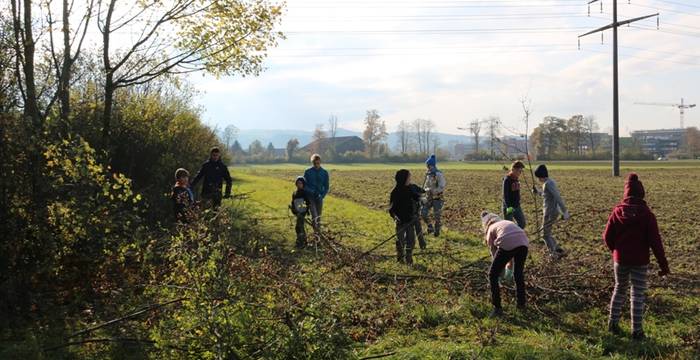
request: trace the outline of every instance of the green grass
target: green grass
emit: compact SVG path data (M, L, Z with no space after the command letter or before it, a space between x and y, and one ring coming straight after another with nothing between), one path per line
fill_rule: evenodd
M523 314L515 311L511 291L502 289L506 314L502 320L488 319L490 308L488 290L484 280L489 262L481 260L479 270L483 276L469 288L456 288L448 283L429 279L411 281L397 280L377 283L342 272L318 280L318 286L332 290L334 310L343 321L345 330L356 342L357 357L389 353L395 353L387 359L626 359L644 358L691 359L700 356L700 327L699 323L700 301L696 289L682 297L678 292L658 288L649 289L645 329L650 339L642 343L630 341L628 323L622 323L627 335L619 337L609 336L605 330L607 315L604 303L595 305L554 296L531 304L531 309ZM261 225L284 237L282 256L287 256L307 274L318 274L330 268L313 249L294 251L293 219L287 210L294 186L291 181L257 175L277 168L285 172L304 169L302 165L276 165L272 166L254 166L232 169L238 193L249 193L249 199L243 201L255 210ZM377 256L362 265L364 271L386 274L440 276L488 255L479 238L449 229L449 224L445 235L437 239L429 237L429 249L426 255L417 250L414 269L395 263L393 241L388 242L372 254ZM372 247L393 234L393 224L386 212L331 195L325 200L324 221L333 232L346 235L339 240L347 246L357 248L357 253ZM371 170L403 165L387 164L364 164L360 165L328 165L331 170ZM542 265L542 244L531 239L531 255L527 267ZM473 164L449 163L441 166L477 166L471 169L494 169L492 164ZM635 163L635 166L652 166L658 163ZM610 288L600 288L601 292L608 296ZM582 166L564 163L557 166ZM682 166L697 166L689 162ZM450 259L444 253L454 254Z

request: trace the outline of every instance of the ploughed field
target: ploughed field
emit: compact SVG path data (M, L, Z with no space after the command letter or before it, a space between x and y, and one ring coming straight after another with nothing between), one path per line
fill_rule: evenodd
M515 343L529 343L524 358L559 357L554 349L563 349L566 358L588 358L592 356L690 358L700 355L700 281L697 262L700 256L700 166L654 167L646 164L623 172L636 171L645 185L648 203L656 214L672 272L665 280L655 275L658 268L652 255L645 327L654 339L639 347L627 339L608 336L604 331L607 306L613 283L611 258L600 237L611 208L622 196L624 178L611 178L609 170L598 167L553 166L549 175L556 180L573 218L560 222L555 226L555 236L569 255L559 262L549 261L538 231L541 221L541 198L531 195L532 180L527 170L522 177L522 207L527 217L531 246L526 271L530 305L529 314L503 320L516 324L500 325L483 319L487 313L489 301L485 276L488 266L487 250L480 245L481 237L479 214L484 209L500 213L502 177L506 173L497 165L476 169L445 167L447 186L443 216L444 235L439 240L429 236L429 248L424 257L418 252L416 268L407 269L392 263L393 241L363 259L368 269L354 271L355 277L335 279L342 283L338 303L340 307L347 306L357 321L349 330L370 355L400 348L398 358L411 358L407 354L437 351L437 358L462 352L455 342L466 341L467 355L471 357L481 354L485 357L518 357L519 352L509 352ZM358 239L372 231L379 240L392 232L386 211L395 171L402 165L373 166L367 167L329 167L331 175L331 210L324 213L329 230L338 232L344 243L366 251L376 242ZM243 174L246 190L257 191L254 179L276 179L275 186L284 186L291 193L294 178L302 173L303 167L287 166L277 169L266 166L232 170ZM422 185L425 170L419 167L412 167L412 180ZM505 303L512 303L511 285L504 284ZM396 314L396 301L412 316ZM350 201L352 205L334 206L336 198ZM362 276L376 279L369 286ZM349 231L346 223L351 223L356 227ZM310 270L318 265L309 260ZM371 257L379 252L384 257ZM363 308L366 313L354 314ZM351 285L361 289L348 290Z

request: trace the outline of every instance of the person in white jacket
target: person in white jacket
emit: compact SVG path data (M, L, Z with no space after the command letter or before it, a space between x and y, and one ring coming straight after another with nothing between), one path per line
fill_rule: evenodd
M441 213L444 202L443 194L445 190L446 184L445 176L441 171L437 169L437 162L434 153L426 161L427 170L424 184L424 188L426 192L426 200L422 207L421 214L428 227L427 230L428 233L433 233L435 237L439 236L441 228ZM434 226L430 219L429 215L431 209L433 210L433 216Z
M561 215L564 220L569 220L570 215L564 201L561 196L555 181L549 177L548 170L544 164L540 164L537 168L534 174L542 184L542 190L537 189L533 184L533 193L537 194L543 197L543 239L552 257L556 259L566 255L563 249L558 245L557 241L552 234L552 229L554 225L558 220Z

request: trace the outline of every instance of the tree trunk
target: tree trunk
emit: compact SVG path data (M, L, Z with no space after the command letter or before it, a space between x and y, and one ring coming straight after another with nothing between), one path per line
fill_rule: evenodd
M111 0L108 9L103 30L103 63L105 74L104 97L104 106L102 120L102 149L106 151L109 147L111 121L113 105L113 99L115 90L114 79L114 71L111 66L109 52L110 47L111 25L111 21L115 6L116 0Z
M23 4L24 8L24 19L23 23L24 39L23 55L24 59L24 63L23 70L25 78L25 86L26 96L24 113L32 122L34 134L41 134L43 125L40 112L39 112L35 79L35 68L34 64L35 46L35 42L33 37L32 22L32 0L24 0Z
M68 123L70 111L70 85L72 61L71 55L70 32L70 10L68 0L63 0L63 6L62 17L63 25L62 29L63 33L63 43L64 49L62 69L59 81L59 89L61 109L60 117L66 127Z

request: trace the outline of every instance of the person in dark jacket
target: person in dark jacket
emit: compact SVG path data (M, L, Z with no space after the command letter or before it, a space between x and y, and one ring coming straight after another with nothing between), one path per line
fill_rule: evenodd
M414 228L416 236L417 236L420 248L424 250L427 248L427 243L424 236L420 219L423 199L427 202L426 191L421 187L415 184L411 183L409 187L413 193L417 196L417 200L414 203Z
M298 176L295 181L296 189L293 193L290 208L292 212L296 217L296 224L295 228L296 234L296 247L300 249L306 247L306 240L305 221L311 201L310 197L304 188L305 186L305 180L303 176Z
M182 223L187 223L191 217L192 213L192 209L194 202L194 196L189 186L189 172L183 168L178 168L175 173L175 184L172 188L171 195L171 200L173 203L174 216L176 221Z
M327 171L321 167L321 157L317 154L313 154L310 159L312 163L312 167L308 168L304 173L305 183L305 190L311 199L310 206L313 227L316 234L320 234L322 212L323 208L323 202L325 197L329 191L329 175Z
M192 188L194 188L200 180L204 180L201 191L201 196L207 205L211 205L215 210L221 205L222 197L222 185L225 180L226 188L223 198L230 198L231 194L232 180L227 167L221 160L221 154L219 148L215 147L210 150L210 159L203 163L199 171L192 182Z
M415 243L415 236L413 222L415 222L415 202L419 200L419 196L413 192L409 186L411 177L410 172L405 169L400 169L395 175L396 184L390 195L390 204L389 213L396 223L396 239L397 261L410 265L413 263L412 254Z
M655 216L644 200L645 192L643 185L637 174L632 173L627 176L624 188L624 196L621 202L614 207L607 223L603 236L604 243L612 253L614 264L615 285L611 299L608 328L614 334L620 334L619 322L621 315L622 306L631 283L631 312L632 334L633 339L640 340L645 338L642 323L644 309L645 295L647 288L647 274L650 261L650 249L654 254L660 266L659 276L665 276L670 272Z
M521 161L516 161L511 165L511 169L507 175L503 178L503 211L504 219L516 222L520 228L525 229L526 223L526 219L521 208L520 199L520 185L519 178L521 175L525 166Z

